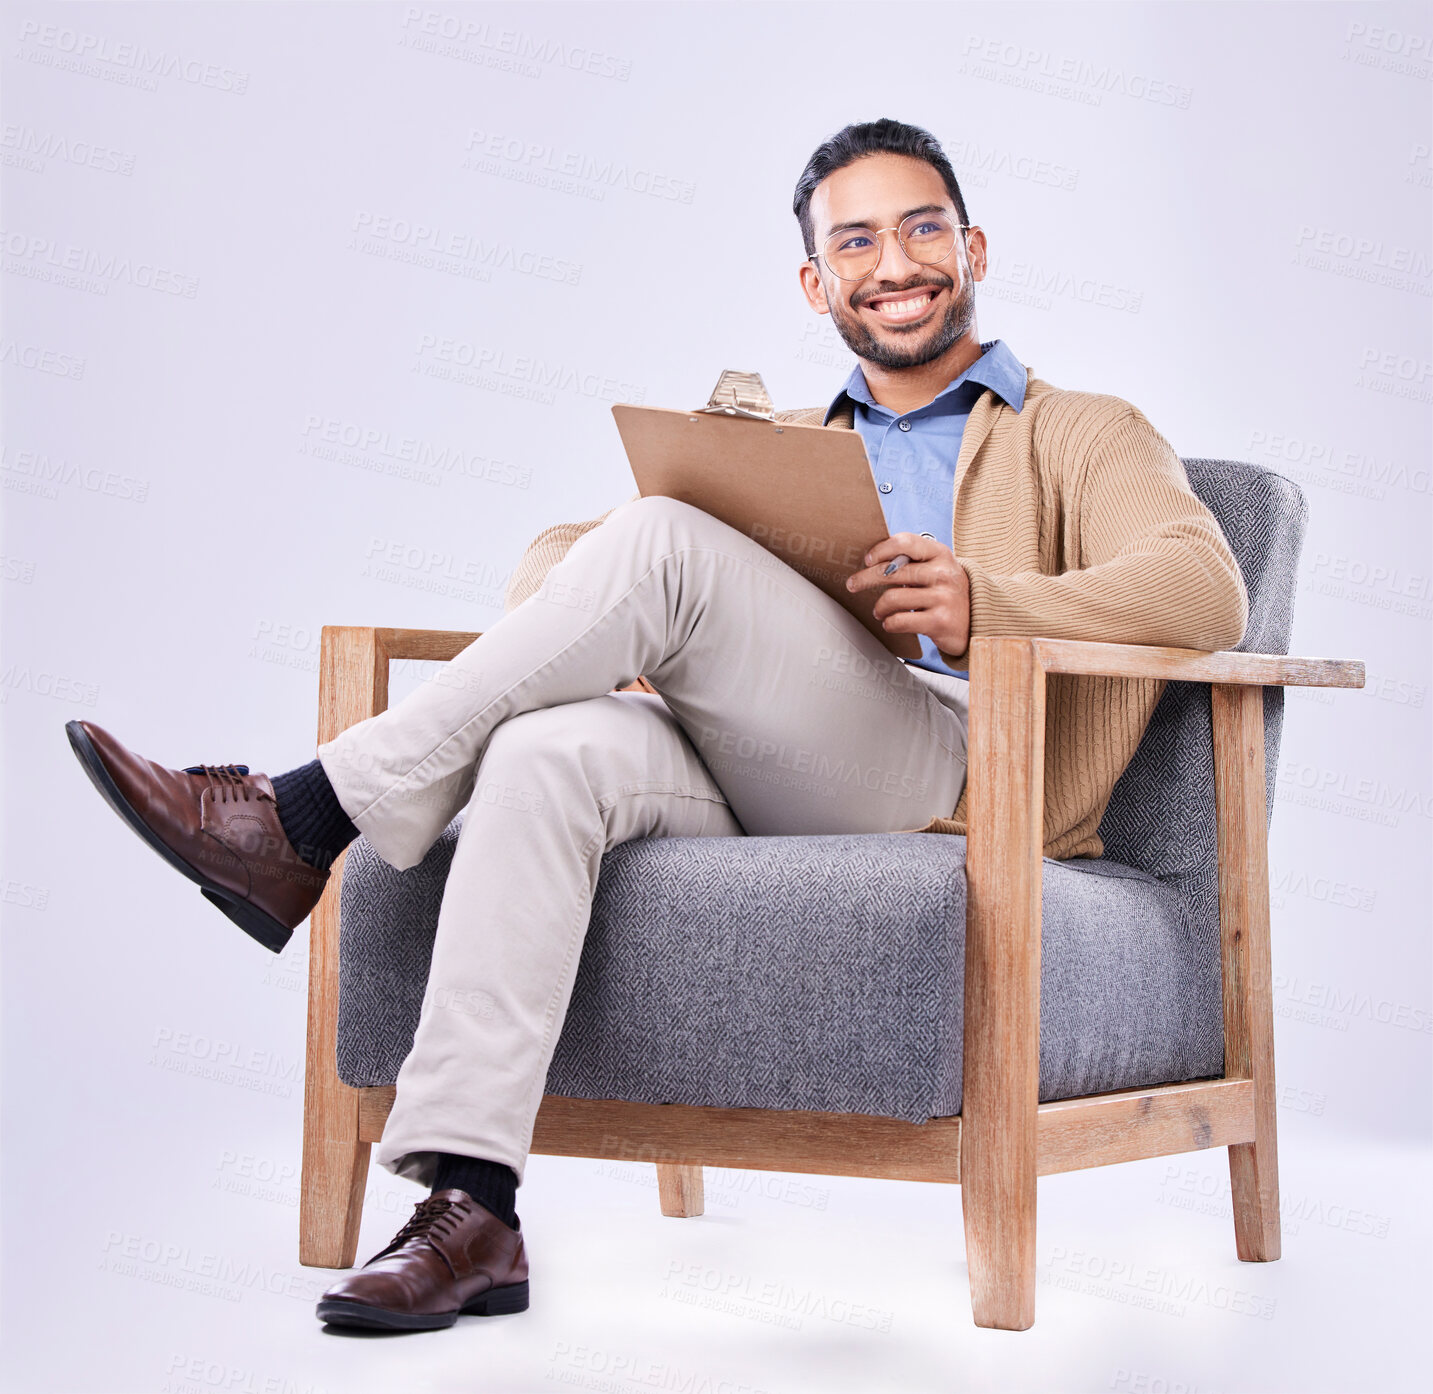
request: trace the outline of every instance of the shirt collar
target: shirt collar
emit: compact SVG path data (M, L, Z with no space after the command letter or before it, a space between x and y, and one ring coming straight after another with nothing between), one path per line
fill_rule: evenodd
M1027 371L1003 339L981 343L982 355L937 395L933 402L958 391L969 381L990 389L1018 413L1022 409L1027 385ZM871 396L861 365L857 363L827 409L822 424L827 425L845 397L881 411L888 410L876 404Z

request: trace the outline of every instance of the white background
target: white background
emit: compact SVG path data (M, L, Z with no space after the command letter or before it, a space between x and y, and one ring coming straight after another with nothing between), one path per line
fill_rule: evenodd
M3 22L3 772L5 1323L17 1391L671 1388L734 1390L1394 1390L1426 1376L1429 986L1430 290L1432 10L1426 5L222 5L5 5ZM591 517L632 492L609 404L697 405L726 366L760 370L782 408L826 403L853 361L799 295L792 187L812 148L847 122L887 115L926 126L946 144L994 263L978 294L979 327L1053 384L1115 393L1137 404L1184 456L1238 457L1283 469L1311 501L1292 651L1365 660L1366 692L1291 696L1272 835L1285 1259L1267 1267L1236 1263L1221 1153L1042 1182L1038 1324L1018 1337L970 1324L957 1190L903 1183L711 1173L703 1220L662 1220L649 1170L538 1157L519 1198L535 1261L532 1313L394 1344L324 1337L311 1302L333 1275L295 1263L306 933L274 961L140 847L93 794L64 742L63 722L88 717L163 764L245 761L273 773L313 757L318 631L325 622L482 630L501 613L501 586L529 538L550 522ZM375 1168L360 1257L385 1243L420 1193Z

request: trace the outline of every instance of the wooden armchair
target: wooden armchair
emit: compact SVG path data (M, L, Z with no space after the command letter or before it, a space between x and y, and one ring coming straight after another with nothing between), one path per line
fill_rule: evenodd
M1268 881L1264 688L1280 686L1362 687L1363 665L1353 662L1058 641L1034 638L981 638L972 643L964 1006L964 1099L959 1113L920 1124L874 1114L644 1103L547 1094L537 1117L532 1152L595 1158L648 1157L656 1162L663 1214L688 1217L702 1213L702 1165L960 1183L974 1320L983 1326L1025 1330L1034 1322L1036 1181L1042 1175L1205 1148L1228 1147L1237 1252L1246 1262L1277 1259L1280 1249ZM1039 1102L1042 917L1042 782L1046 677L1051 674L1094 674L1210 685L1215 781L1224 1046L1224 1077ZM344 1267L354 1264L370 1145L380 1138L394 1090L349 1087L338 1074L340 883L349 850L312 918L300 1257L309 1266ZM387 707L388 664L395 659L448 660L478 636L474 634L326 626L322 640L319 741Z

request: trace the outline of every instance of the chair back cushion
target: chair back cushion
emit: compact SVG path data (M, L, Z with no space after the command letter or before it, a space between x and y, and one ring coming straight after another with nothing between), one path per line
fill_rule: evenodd
M1188 913L1192 940L1199 945L1202 1003L1196 1016L1222 1048L1222 1012L1220 1003L1217 844L1210 691L1206 683L1169 682L1135 755L1116 785L1100 827L1105 859L1146 871L1177 892ZM1308 504L1300 487L1272 470L1236 461L1190 459L1183 461L1192 487L1219 523L1242 572L1249 596L1249 619L1239 651L1288 653L1298 562L1306 526ZM1267 802L1271 814L1283 714L1283 689L1264 688L1264 712Z
M1142 869L1198 898L1216 871L1213 764L1209 687L1202 683L1169 682L1133 760L1117 783L1100 827L1106 858ZM1308 507L1299 486L1272 471L1240 462L1194 459L1184 461L1194 491L1216 517L1242 570L1249 597L1249 620L1240 651L1288 653L1297 567ZM1270 809L1282 721L1282 688L1265 690L1266 771Z

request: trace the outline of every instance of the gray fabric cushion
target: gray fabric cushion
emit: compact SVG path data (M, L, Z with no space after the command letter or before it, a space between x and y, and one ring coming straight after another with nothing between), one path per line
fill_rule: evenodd
M607 852L570 1006L547 1079L548 1093L695 1104L855 1111L922 1121L960 1111L965 917L964 838L941 834L634 840ZM1200 1028L1188 982L1197 975L1197 947L1178 896L1145 873L1101 861L1045 862L1042 973L1041 1097L1046 1099L1219 1073L1221 1047ZM417 868L397 873L361 841L352 847L344 879L339 1064L342 1078L354 1085L391 1083L412 1041L424 989L442 887L462 821L458 818Z
M960 1111L966 840L948 835L891 835L637 840L607 852L567 1018L547 1078L549 1093L648 1101L858 1111L919 1121ZM1223 1067L1208 687L1172 682L1102 821L1105 858L1045 862L1040 1087L1042 1100L1219 1074ZM340 1077L354 1085L391 1084L413 1040L444 882L461 820L457 818L419 866L396 873L361 840L349 852L343 883L338 1060ZM1237 462L1185 461L1192 485L1220 522L1245 575L1252 605L1244 649L1286 653L1296 564L1307 508L1297 487L1270 471ZM1280 731L1281 693L1270 689L1265 704L1270 804Z

